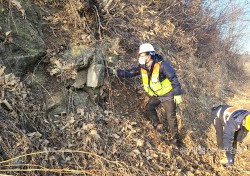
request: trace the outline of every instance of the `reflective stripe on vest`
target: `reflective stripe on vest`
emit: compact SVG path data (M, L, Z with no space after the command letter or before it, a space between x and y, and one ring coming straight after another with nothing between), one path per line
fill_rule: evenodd
M158 62L154 64L154 67L152 73L150 83L150 87L149 84L148 75L148 71L142 68L141 69L142 81L144 88L145 91L151 96L161 96L166 94L172 90L172 87L171 83L168 78L167 78L161 82L159 80L159 75L161 62Z
M235 107L230 107L226 109L225 110L223 114L223 119L225 123L229 120L229 118L233 112L238 111L236 110L241 110Z

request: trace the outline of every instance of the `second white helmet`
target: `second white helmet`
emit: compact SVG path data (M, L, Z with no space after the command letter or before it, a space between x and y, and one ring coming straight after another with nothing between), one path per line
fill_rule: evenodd
M154 52L155 51L153 46L152 45L148 43L143 43L145 44L140 45L139 50L139 54L146 52Z

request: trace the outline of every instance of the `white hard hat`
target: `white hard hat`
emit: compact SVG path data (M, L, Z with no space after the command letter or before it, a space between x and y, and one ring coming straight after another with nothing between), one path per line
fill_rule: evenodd
M154 52L155 51L153 46L152 45L148 43L143 43L145 44L140 45L139 50L139 54L146 52Z

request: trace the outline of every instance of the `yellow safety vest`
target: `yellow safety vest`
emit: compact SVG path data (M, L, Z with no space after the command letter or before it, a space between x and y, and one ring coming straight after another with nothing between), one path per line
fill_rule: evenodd
M149 86L148 73L147 69L141 68L142 80L144 88L145 91L151 96L161 96L166 94L172 90L173 89L171 83L169 79L167 78L161 82L159 80L159 74L161 62L158 62L154 64L154 66L151 77L150 84Z

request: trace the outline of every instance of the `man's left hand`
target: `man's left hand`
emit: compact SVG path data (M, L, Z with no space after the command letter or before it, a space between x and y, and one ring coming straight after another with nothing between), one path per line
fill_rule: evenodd
M181 95L175 95L174 97L174 101L177 105L181 103L182 101L182 99Z

